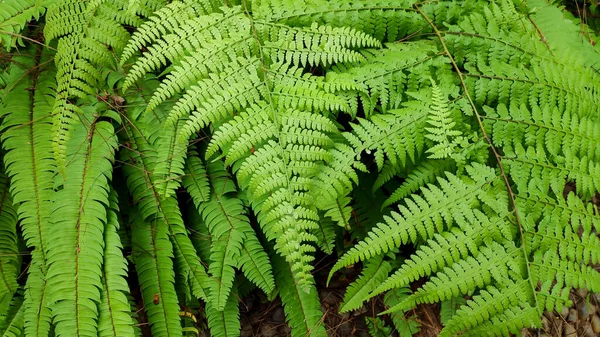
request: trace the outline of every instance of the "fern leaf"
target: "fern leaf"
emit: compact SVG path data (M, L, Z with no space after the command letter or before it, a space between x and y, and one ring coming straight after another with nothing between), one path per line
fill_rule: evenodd
M9 75L15 79L13 89L2 96L2 114L5 116L2 123L2 129L6 130L2 135L2 144L6 152L3 158L7 174L11 181L11 192L14 204L18 206L18 215L23 236L28 247L33 249L31 253L32 262L28 270L28 277L24 295L25 331L28 336L47 336L49 332L51 316L46 285L47 266L46 261L46 251L49 238L49 225L53 195L53 184L55 165L52 155L51 134L52 123L49 118L54 100L54 72L52 68L44 67L39 68L39 72L28 73L17 65L37 67L48 60L48 55L40 55L37 64L33 64L32 59L15 57ZM31 86L36 91L27 91Z
M486 336L495 337L506 336L521 331L521 327L535 327L539 326L539 312L536 308L526 304L525 304L518 308L512 307L499 314L494 316L488 321L470 330L463 334L465 336Z
M255 235L247 234L242 247L242 251L239 260L239 267L247 278L265 292L265 294L269 294L274 291L275 285L272 269L271 264L269 257Z
M332 26L350 26L374 37L379 40L396 41L401 37L409 34L419 21L419 16L412 12L413 0L401 1L366 1L338 4L322 1L309 1L293 2L278 0L263 0L254 8L257 18L263 18L277 22L291 25L308 26L315 22L328 24Z
M136 22L135 18L121 16L124 3L117 1L105 1L101 0L86 2L82 2L74 0L58 0L48 8L44 33L46 40L58 39L57 53L55 59L57 70L57 93L53 111L54 117L53 136L53 146L55 157L62 172L66 163L66 155L67 145L75 123L83 112L75 102L76 99L95 94L94 85L99 82L102 76L101 67L110 67L116 63L114 57L109 48L120 52L129 38L129 34L121 24Z
M179 271L189 282L189 287L197 298L207 298L204 288L209 281L204 267L199 259L185 227L177 202L174 197L162 198L156 188L156 178L149 172L156 159L156 150L154 145L148 142L160 140L157 136L161 132L159 128L152 128L150 124L144 123L144 117L139 120L129 119L134 125L128 128L132 149L123 153L123 160L133 165L125 167L125 172L128 186L143 218L151 222L156 221L168 224L167 228L173 241L173 245L176 263ZM149 134L141 134L142 129ZM144 102L144 96L139 99Z
M212 302L207 303L206 310L208 324L212 336L217 337L234 337L239 336L240 332L239 310L238 297L235 295L236 289L235 283L230 291L232 291L231 295L226 299L226 303L222 310L217 310L217 308L212 305Z
M516 282L499 289L493 287L481 292L481 294L468 301L466 306L461 307L453 318L448 323L440 334L441 337L454 336L459 332L484 323L488 318L497 314L501 314L508 308L517 306L521 303L526 303L532 300L532 293L528 282L525 280ZM516 333L522 329L518 325L512 327L511 333ZM539 312L538 319L533 326L537 325L539 321ZM531 319L530 315L527 320Z
M435 178L440 175L445 171L448 171L452 169L452 161L448 160L425 160L420 163L410 171L402 185L396 189L384 203L382 207L387 207L402 200L403 199L414 193L427 184L434 182ZM377 184L373 187L375 188L381 184ZM380 178L383 174L383 171L380 175Z
M174 285L174 275L171 258L173 257L172 250L172 245L169 239L167 225L159 221L152 221L150 225L142 221L139 215L131 219L135 221L132 226L132 238L136 243L133 247L134 260L141 288L145 310L148 316L148 320L151 325L153 336L182 336L182 329L178 314L179 308Z
M127 264L122 252L122 247L118 233L119 223L117 216L118 212L117 196L115 191L111 190L109 197L109 202L106 226L104 232L104 243L105 241L103 268L101 301L99 305L98 330L98 336L134 336L133 322L130 312L130 307L127 295L129 292L129 288L125 278L127 275Z
M384 255L379 255L366 260L362 272L358 279L351 284L346 291L343 302L340 308L340 312L344 312L354 310L360 307L367 294L371 291L387 277L393 266L388 261L384 260Z
M7 321L2 322L2 328L0 331L3 337L17 337L24 336L25 312L26 308L23 303L23 298L19 297L14 297L11 303L11 307L6 314Z
M395 307L388 311L407 310L421 303L430 303L447 300L460 295L465 295L476 287L481 288L488 284L495 284L502 286L505 282L510 269L515 269L519 262L515 261L520 252L513 247L508 247L505 249L498 244L482 247L479 254L475 258L469 257L459 261L439 272L416 292Z
M274 290L274 280L269 259L254 231L251 227L240 202L229 195L237 190L219 162L209 164L210 172L210 179L213 185L212 189L214 192L210 198L206 194L196 192L202 189L210 191L208 174L204 169L200 159L192 155L188 157L188 162L193 164L196 169L190 178L184 177L184 184L192 196L195 204L205 221L202 227L206 229L205 235L208 237L202 242L207 243L209 236L215 248L221 244L214 242L227 235L228 241L235 240L234 245L228 246L234 250L225 251L223 256L226 260L227 266L211 264L209 271L213 273L217 269L227 268L231 270L234 266L241 269L246 277L268 294ZM218 296L219 292L215 292L218 299L212 303L223 303L229 293L225 291ZM218 261L217 255L214 250L206 256L214 261ZM218 285L214 284L219 289L228 285L221 277ZM194 183L189 179L200 176L201 182ZM200 184L203 188L196 188Z
M103 238L109 190L108 184L111 178L112 162L117 143L111 123L94 120L90 125L81 124L76 128L68 148L67 158L69 163L65 169L68 177L62 184L62 189L56 194L57 201L53 207L51 221L53 225L49 234L51 238L48 243L48 287L62 290L51 295L53 316L57 335L97 336L97 321L98 313L97 306L100 302L100 289L102 270L102 255L104 243L97 238ZM72 308L76 308L75 315Z
M443 189L431 186L422 190L426 199L415 195L412 202L407 200L407 206L400 206L400 213L392 213L392 217L385 217L385 223L381 223L370 233L368 237L339 259L330 272L330 278L333 273L343 267L382 253L386 252L407 242L415 242L418 238L427 239L434 235L435 228L441 229L444 225L442 219L460 221L464 221L463 217L457 218L451 214L457 213L469 217L472 210L463 207L477 200L477 195L482 193L482 187L487 185L497 177L491 169L479 165L470 169L475 180L462 180L447 173L448 180L438 179ZM436 201L435 208L430 208L428 202ZM437 202L437 200L445 200L445 202Z
M140 26L131 37L121 55L121 59L120 64L122 65L132 57L137 50L146 45L156 41L163 34L172 33L175 29L179 28L182 23L200 14L206 14L202 11L204 3L192 1L177 1L166 5L153 13L149 20Z
M451 117L451 112L441 90L432 79L432 102L430 110L430 117L428 122L431 126L424 129L429 133L425 136L436 144L426 151L430 153L429 158L439 159L449 157L454 151L454 147L457 140L456 139L461 137L462 132L454 129L456 124Z
M464 305L467 301L463 297L459 296L459 297L454 298L441 302L440 307L440 322L444 325L455 315L458 308Z
M299 292L297 287L294 283L294 277L289 265L282 257L277 254L273 254L272 257L275 273L275 279L284 308L286 319L291 329L291 337L309 336L321 336L325 337L327 335L321 318L322 314L320 310L320 302L315 288L310 288L308 293Z
M8 184L8 179L4 173L0 171L0 266L0 302L4 302L11 299L16 292L18 287L17 280L20 270L20 262L18 256L19 250L17 246L17 211L13 203Z
M209 163L208 171L212 186L213 193L210 201L198 205L200 212L204 219L212 238L211 261L208 271L218 280L213 285L210 295L214 306L219 310L223 310L230 295L230 291L234 281L235 275L234 267L236 267L241 256L243 243L247 235L254 235L248 219L245 215L241 202L237 199L230 197L226 194L236 191L235 187L224 169L222 162ZM262 268L268 268L267 264Z
M425 244L421 245L415 254L405 261L403 265L397 271L374 290L369 296L373 296L393 288L400 288L419 278L437 271L444 267L480 253L479 246L490 239L500 243L505 239L513 239L513 229L509 222L498 219L489 219L481 211L474 210L475 217L473 222L469 221L469 225L459 228L453 228L448 231L437 234Z
M203 163L196 151L190 150L186 160L185 175L182 180L182 183L186 190L192 197L196 205L199 205L203 202L209 202L211 190L207 173Z
M46 4L50 1L28 0L17 0L9 2L8 1L0 3L0 44L8 51L17 46L24 46L22 39L19 35L26 25L26 24L35 19L37 19L45 12Z
M377 317L365 317L365 323L367 326L370 335L374 337L384 337L392 335L392 329L385 324L383 320Z
M420 323L413 317L405 317L404 312L398 312L396 313L390 313L391 319L395 328L398 333L400 337L410 337L416 334L420 331ZM403 286L403 288L397 288L387 293L384 297L384 302L387 307L392 307L396 305L402 301L407 297L411 290Z

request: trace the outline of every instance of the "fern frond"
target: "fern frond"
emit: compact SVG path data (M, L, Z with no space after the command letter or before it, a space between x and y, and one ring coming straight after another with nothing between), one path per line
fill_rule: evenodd
M549 182L554 192L558 195L562 194L561 183L564 187L567 178L578 183L578 195L589 196L600 188L600 181L596 178L600 163L600 153L594 144L600 140L600 125L588 118L566 111L562 112L556 107L542 107L534 106L531 110L523 106L507 106L500 104L495 110L486 109L486 121L492 131L493 138L504 150L509 162L514 160L516 165L509 165L516 170L513 174L520 177L527 170L542 170L548 172L554 179L544 182L539 179L532 177L542 185L538 187L543 191L548 188ZM534 136L530 135L532 129L536 131ZM522 180L518 180L519 184L523 189ZM524 166L519 169L518 165Z
M6 173L10 177L13 201L18 207L18 215L22 234L27 246L32 249L31 256L32 260L29 268L24 297L24 305L25 333L30 336L47 336L50 329L51 312L48 303L46 280L47 267L46 253L49 236L49 226L54 189L53 182L56 169L52 154L52 123L50 116L54 99L55 73L52 67L40 67L38 71L29 73L18 65L37 67L49 60L48 56L37 51L38 59L37 64L24 57L15 57L9 73L13 85L12 90L3 93L2 108L3 122L2 146L6 151L3 157ZM35 87L34 91L26 90Z
M207 303L206 310L208 325L212 336L217 337L234 337L239 336L240 332L239 307L238 302L238 297L235 293L237 292L237 288L234 283L230 291L232 292L231 296L227 297L226 302L223 308L219 310L212 305L212 301Z
M67 157L68 163L65 169L67 176L56 196L57 200L53 206L51 218L52 227L49 234L47 254L48 266L48 287L62 290L51 294L53 318L57 335L96 336L98 312L97 306L100 302L100 290L102 271L102 254L104 247L103 241L98 239L103 237L106 215L105 205L108 205L109 184L112 174L112 163L117 142L112 125L105 121L92 120L90 124L80 124L74 131L73 136L67 147Z
M431 159L420 162L409 172L404 181L390 196L384 203L382 207L387 207L400 201L414 193L427 184L434 182L435 178L446 171L451 171L453 167L453 164L451 160L433 160ZM380 174L374 187L377 188L381 187L385 166Z
M5 1L0 4L0 45L2 46L8 51L17 46L24 46L20 33L30 21L39 19L42 14L44 14L46 7L52 1L28 0L17 0L13 1Z
M430 126L424 129L429 133L425 136L436 144L429 148L426 152L430 153L429 158L439 159L448 157L454 152L454 148L461 137L462 131L454 129L456 123L452 118L450 109L449 109L447 100L443 95L441 90L432 79L432 101L430 109L430 114L428 122Z
M409 317L405 317L405 313L401 312L391 313L390 317L394 326L400 337L412 337L420 331L420 324L418 320L413 316ZM406 287L398 288L389 291L384 297L384 302L387 307L392 307L396 305L406 298L410 292L410 288Z
M291 337L311 336L322 337L327 336L324 325L322 321L319 300L317 292L315 288L310 288L309 292L305 293L299 292L295 283L294 271L290 270L290 266L285 259L277 254L271 255L275 273L275 279L284 308L286 319L291 329Z
M424 138L427 119L427 112L424 106L421 109L414 107L394 111L387 114L374 116L369 120L359 119L359 123L352 125L353 129L353 133L344 133L345 137L358 154L364 151L368 154L372 153L379 169L383 167L385 156L394 165L406 165L408 157L414 164L423 151L426 143Z
M234 267L239 268L249 280L258 286L267 294L271 293L274 288L274 281L269 259L254 231L249 225L249 221L239 199L234 198L230 195L238 191L224 170L222 163L218 162L209 164L210 175L200 168L202 164L200 158L188 156L188 162L195 162L195 176L202 175L208 185L208 174L212 183L212 187L206 186L207 191L213 190L215 192L208 198L204 199L204 194L199 194L189 190L195 204L204 220L201 227L205 229L203 246L211 245L215 248L211 251L207 246L206 260L212 259L214 262L208 270L215 275L215 268L219 270L230 269ZM228 291L214 292L218 300L212 302L214 306L223 303L229 293ZM226 251L217 253L216 248L223 248L223 245L214 240L230 240L234 245L225 245ZM228 284L221 279L219 284L212 284L219 290ZM224 253L225 261L219 261L219 255ZM184 176L184 187L186 181Z
M369 296L370 297L391 289L403 287L425 275L429 275L448 266L472 256L478 257L480 250L480 245L490 239L502 243L504 239L511 240L514 236L513 229L510 223L499 218L489 219L482 212L475 210L473 221L467 226L452 229L435 235L418 249L395 273L377 287Z
M106 226L104 232L104 255L102 279L101 301L99 305L98 328L98 336L103 336L121 337L134 336L133 320L130 314L130 305L127 297L129 290L126 279L127 273L127 263L123 255L121 242L117 232L120 226L118 218L118 205L117 194L112 188L109 195L109 205L107 211L107 215Z
M360 307L365 297L383 281L388 277L388 273L392 270L392 265L384 259L385 255L378 255L367 260L364 264L363 270L359 278L350 285L346 291L343 301L340 308L340 312L344 312L354 310Z
M225 308L235 277L235 269L242 254L242 246L247 235L254 235L248 219L244 212L243 207L239 199L233 198L227 195L236 191L233 181L228 178L222 162L218 161L208 164L208 175L211 182L213 192L209 201L197 204L198 209L206 224L212 239L209 273L217 279L210 291L209 300L217 310L221 311ZM266 273L271 272L267 268ZM262 267L268 268L268 265Z
M348 26L372 36L381 41L395 41L402 37L411 33L418 24L420 18L412 9L413 0L401 1L361 1L349 3L333 3L325 1L302 1L262 0L252 7L257 18L286 24L294 26L309 26L314 23L325 24L337 27L344 27Z
M516 331L518 331L523 327L534 327L539 326L539 312L536 308L526 304L522 304L521 306L508 308L503 312L493 316L489 320L478 326L465 332L463 336L485 336L494 337L507 336Z
M284 63L296 66L321 66L326 67L336 63L351 63L363 60L363 55L349 48L356 46L379 47L380 43L368 35L348 27L340 28L328 26L320 26L315 23L306 28L291 28L281 25L262 25L259 20L256 25L261 34L269 37L262 47L269 57L274 63ZM275 32L270 30L277 28Z
M17 296L11 301L9 310L5 313L3 315L6 320L1 321L0 326L0 332L3 337L17 337L24 336L25 312L26 308L23 302L23 297Z
M461 295L465 295L477 288L482 288L489 284L495 284L502 287L506 281L509 274L509 270L515 270L520 271L517 261L521 252L515 247L503 247L497 243L480 247L478 254L474 257L470 256L455 263L439 272L426 283L416 292L388 311L394 311L398 310L402 311L407 310L421 303L432 303L447 300Z
M469 179L463 177L462 179L447 173L447 180L437 178L441 188L432 186L422 189L424 197L416 195L406 201L406 206L399 206L400 213L394 213L390 216L385 216L385 223L380 223L369 235L365 240L359 243L338 260L330 272L330 277L336 271L343 267L388 251L408 242L416 242L418 238L423 239L430 239L435 232L445 228L450 228L456 222L459 226L467 220L464 218L474 218L473 211L468 205L476 203L479 197L486 201L484 187L489 186L497 177L493 169L479 165L467 169L473 177Z
M151 173L151 169L156 165L157 149L161 140L160 135L162 131L158 125L152 121L153 116L143 115L134 120L135 108L127 111L131 125L127 129L131 150L123 152L123 161L131 164L124 169L129 189L142 217L151 224L155 222L166 224L173 244L175 259L179 272L189 281L189 287L197 298L207 299L204 288L209 281L204 267L199 259L185 227L177 201L174 196L163 198L156 188L157 177ZM147 103L148 95L137 98L140 102ZM146 299L150 301L151 297Z
M132 57L137 50L156 41L163 35L172 33L186 21L201 14L206 14L210 10L207 6L206 1L178 1L167 4L151 14L148 21L144 22L135 32L131 37L121 55L120 65L124 65Z
M185 175L182 179L183 186L193 199L198 208L202 202L206 202L210 200L211 188L207 172L202 160L197 152L193 150L190 150L186 160Z
M174 285L174 275L171 258L173 257L173 248L168 236L167 224L155 220L149 225L142 221L141 215L134 214L132 228L132 239L137 243L132 246L134 261L138 275L146 312L148 316L148 321L151 325L153 336L182 336L182 328L178 314L179 308Z
M392 329L386 325L384 321L378 317L369 317L367 315L364 319L370 336L377 337L383 337L392 335Z
M460 332L482 324L488 320L488 318L503 314L509 308L519 307L522 303L526 304L533 301L531 289L528 280L523 280L510 283L504 287L500 288L491 287L486 290L481 291L480 295L474 296L472 300L467 301L467 304L459 309L456 315L446 325L440 334L441 337L446 337L453 336ZM531 316L525 321L531 323L530 327L534 327L539 324L539 310L537 322L530 322ZM518 326L513 326L510 332L515 333L522 328Z
M114 0L82 2L74 0L58 0L49 7L46 16L46 24L44 28L44 35L47 41L58 39L57 52L55 58L57 70L57 91L53 114L54 126L53 149L59 167L62 171L66 163L66 156L67 144L75 124L83 113L76 100L95 93L95 85L101 81L103 68L116 65L115 58L111 50L120 52L129 38L129 34L120 23L134 24L138 19L133 16L123 15L123 2Z
M19 250L17 246L17 209L13 203L9 188L8 179L4 172L0 172L0 266L0 302L10 301L16 292L18 287L17 280L20 270L20 260L18 257Z
M452 76L447 64L447 60L439 54L438 47L429 41L417 41L409 43L393 44L387 44L385 48L377 50L364 50L365 61L357 64L342 63L334 66L326 75L326 82L341 88L340 95L347 95L355 108L353 114L356 115L360 103L368 119L377 109L384 113L390 110L402 108L402 103L411 100L410 92L416 92L425 87L429 87L430 83L426 80L428 75L438 79L445 86L451 83ZM432 69L436 69L437 73L433 73Z

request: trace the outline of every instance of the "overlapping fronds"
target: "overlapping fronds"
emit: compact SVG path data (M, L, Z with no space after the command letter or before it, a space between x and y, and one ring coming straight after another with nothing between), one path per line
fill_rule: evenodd
M97 86L103 80L103 68L112 68L117 62L116 56L122 51L129 38L129 34L122 24L137 26L140 20L132 13L124 10L126 5L125 1L109 0L97 0L85 2L73 0L56 0L48 9L44 31L44 36L47 42L57 40L55 60L57 70L56 77L58 81L56 99L53 109L54 119L53 134L53 144L55 156L62 172L66 163L67 144L74 126L79 123L83 110L76 100L98 93Z
M340 310L358 310L366 300L381 295L389 319L369 318L366 323L373 335L412 335L420 329L412 309L420 305L441 302L442 336L507 336L541 324L542 313L571 305L570 293L574 287L600 293L600 273L593 267L600 263L600 213L592 201L600 191L600 58L593 29L547 0L458 1L372 0L367 1L283 0L226 1L214 0L15 0L0 2L0 44L7 52L0 58L0 157L0 333L9 336L139 336L143 332L158 336L211 335L233 337L241 334L241 305L250 291L261 291L271 300L279 295L292 336L326 336L326 314L320 310L316 254L340 253L329 278L346 266L363 264L362 274L348 288Z
M437 43L459 75L460 92L446 91L455 100L444 104L440 90L448 85L433 85L431 116L425 129L433 143L417 142L436 158L452 158L457 166L445 164L443 171L458 171L460 179L446 174L450 180L442 180L430 161L417 160L418 175L409 178L387 203L398 202L399 211L375 227L367 237L343 256L332 270L387 252L410 242L417 244L417 252L390 277L363 299L404 286L423 277L430 278L424 285L388 311L407 310L419 304L447 301L467 295L476 294L446 321L441 336L452 336L456 334L502 336L518 332L521 328L539 325L541 312L570 305L569 292L572 288L599 288L600 274L591 267L597 257L596 244L597 209L585 202L600 190L596 144L598 140L598 73L590 70L591 51L581 55L559 51L556 42L576 29L568 22L562 22L565 28L557 29L556 10L551 7L529 18L506 0L470 14L443 32L435 29ZM484 166L470 164L465 171L472 180L484 183L471 192L457 184L467 178L460 168L464 162L480 162L487 157L481 150L491 148L492 159L498 167L494 173ZM390 161L378 187L384 186L396 175L402 176L403 170ZM429 184L411 197L406 195L422 184ZM425 11L420 11L430 26L436 27ZM536 26L536 20L552 20L552 28L546 22ZM570 183L576 190L566 195L564 191ZM451 109L462 112L460 118L452 117ZM375 153L375 160L381 168L382 156ZM358 149L363 142L353 141L352 146ZM480 180L488 172L490 180ZM464 141L465 130L471 140ZM542 28L551 30L546 37ZM563 36L551 42L553 35Z

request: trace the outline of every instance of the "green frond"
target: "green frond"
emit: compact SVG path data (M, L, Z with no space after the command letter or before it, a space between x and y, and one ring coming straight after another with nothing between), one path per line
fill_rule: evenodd
M113 51L120 53L129 38L129 33L121 24L135 25L139 19L132 14L128 16L123 14L128 12L123 11L124 2L113 0L104 1L100 0L85 2L73 0L58 0L48 7L44 29L44 36L47 41L58 40L55 58L57 73L56 101L53 108L53 118L54 122L53 131L53 146L55 157L63 175L66 162L67 144L74 129L82 116L83 110L75 101L88 95L95 95L96 91L95 86L102 80L102 67L112 67L117 63Z
M446 325L440 334L441 337L447 337L454 336L458 333L480 325L486 322L489 318L498 315L502 315L507 309L521 306L525 306L533 301L533 293L527 280L523 280L508 284L504 287L500 288L490 287L468 301ZM537 319L535 322L530 321L531 317L524 316L524 322L530 323L529 327L534 327L539 325L539 318L540 314L538 310ZM517 333L521 330L522 326L509 326L511 328L510 333Z
M557 57L563 56L568 57L576 51L577 57L582 59L582 63L588 67L593 68L598 66L600 57L598 51L581 32L580 25L568 20L560 8L553 6L548 6L547 2L536 0L526 2L528 9L532 11L531 19L542 33L544 38L550 49ZM558 22L564 22L564 24L555 24Z
M103 336L121 337L134 336L133 320L130 311L130 305L127 296L129 292L129 288L126 280L127 272L127 261L123 255L121 242L117 232L120 226L118 218L119 210L118 205L117 194L112 188L109 195L109 205L107 211L107 217L106 226L104 230L104 256L102 276L101 302L99 304L98 329L98 336Z
M376 288L381 282L387 278L390 271L392 270L392 266L389 261L385 260L385 255L378 255L365 261L362 272L358 279L351 284L347 289L339 312L344 312L354 310L360 307L363 301L367 296L369 292Z
M199 175L208 182L208 175L212 183L212 188L207 184L205 192L214 191L210 196L196 193L188 189L204 221L197 228L206 229L203 234L198 233L200 243L211 253L207 255L206 260L213 260L208 270L214 275L216 270L228 270L228 277L231 277L232 267L240 268L246 277L268 294L274 290L274 281L269 259L250 224L240 201L232 196L237 190L225 171L221 162L209 163L209 170L210 174L205 171L199 158L188 155L188 162L192 161L197 169L194 174ZM231 296L228 291L219 291L228 286L227 281L221 278L214 285L217 291L210 295L218 297L213 303L222 303L226 306L225 300ZM227 240L233 244L224 246L219 241ZM216 251L218 247L227 249L220 252ZM225 260L220 261L218 257L224 257ZM186 184L186 178L184 178L184 187ZM214 248L209 249L208 244ZM196 185L192 185L194 189Z
M156 176L150 172L156 164L161 132L160 125L153 123L152 115L142 115L134 120L135 108L134 103L131 110L127 111L131 125L126 128L128 139L131 145L131 150L122 152L123 161L130 164L123 167L129 189L143 219L151 224L155 222L165 224L172 241L172 246L167 246L174 250L175 264L178 270L189 283L188 285L195 297L206 299L205 287L210 281L189 236L184 224L180 209L174 196L163 198L157 189ZM147 103L147 95L137 98L141 102ZM168 255L171 252L160 252ZM147 133L142 134L142 130Z
M257 18L295 26L309 26L314 23L325 24L337 27L351 27L370 35L381 41L395 41L413 32L416 26L418 26L421 20L420 16L413 10L412 6L415 1L411 0L393 1L386 0L368 1L360 1L349 3L332 3L328 1L310 1L262 0L253 5L253 9Z
M100 293L104 244L102 238L104 232L110 180L112 175L112 163L117 142L113 127L109 122L92 119L90 124L78 124L67 147L66 179L62 181L52 210L47 252L48 270L48 287L61 290L50 294L50 301L57 335L82 336L97 336L98 305L101 299Z
M366 152L368 155L372 153L379 169L383 168L385 158L389 159L392 165L406 165L409 158L414 164L423 152L425 144L425 129L427 121L427 112L424 106L406 108L399 110L390 111L386 114L373 116L370 120L360 119L358 124L352 124L353 133L344 133L344 136L357 153Z
M278 254L271 255L275 274L275 280L284 309L287 321L291 329L291 337L297 337L308 336L323 337L327 336L322 318L322 313L320 310L320 303L316 288L312 287L308 292L300 292L295 282L294 271L290 269L290 264Z
M335 221L343 221L340 219L338 219L334 216L329 216L331 218L326 218L322 217L319 223L319 227L310 232L317 238L317 244L319 248L324 252L328 254L332 253L335 247L336 234L336 225ZM326 213L325 216L328 216Z
M428 134L425 137L433 141L435 145L429 148L426 152L430 153L429 158L439 159L449 157L455 150L454 148L462 137L462 131L454 129L456 123L452 118L452 114L449 108L447 100L442 93L440 89L432 79L432 101L429 113L429 118L428 123L430 126L425 128Z
M388 207L402 200L418 190L427 184L434 182L436 177L440 176L444 172L453 170L453 164L451 160L442 160L428 159L418 163L415 167L410 170L403 182L389 197L384 203L382 207ZM380 174L374 188L380 188L385 170L385 165L384 168Z
M20 34L21 32L30 21L39 19L41 15L45 12L47 5L52 3L52 1L30 0L15 0L13 1L5 1L0 4L0 45L2 46L8 51L18 46L24 46L23 40Z
M412 337L420 331L421 324L414 315L408 317L402 312L390 313L390 317L394 326L400 337ZM403 287L394 289L386 293L384 297L384 302L387 307L393 307L405 299L409 294L411 290L407 287Z
M519 176L526 174L527 170L540 170L548 172L550 176L556 178L545 182L540 181L542 192L550 186L557 195L562 194L562 188L568 179L577 183L578 187L577 191L579 195L589 196L600 188L600 181L596 178L600 163L600 153L594 144L600 141L600 125L592 119L585 117L580 117L580 113L561 112L558 107L549 106L541 107L535 106L530 110L525 106L507 105L499 104L496 110L486 109L486 123L492 131L493 139L501 146L509 162L515 161L514 169L512 175ZM517 182L523 190L523 180L518 179ZM532 176L532 180L539 181L537 177ZM534 137L530 134L535 130Z
M0 302L4 302L11 299L16 292L18 287L17 281L20 271L20 260L18 254L19 250L17 244L17 209L13 203L8 184L8 179L4 172L0 172Z
M212 336L217 337L235 337L239 336L240 332L239 307L238 302L238 297L235 293L237 292L237 288L234 284L231 290L231 296L228 296L224 308L219 310L211 304L214 302L208 302L205 309L209 328Z
M55 73L51 67L40 67L37 72L27 72L26 66L36 67L49 60L48 55L44 54L40 58L37 65L30 59L23 57L13 57L14 62L9 71L9 75L13 84L12 89L4 93L1 105L3 118L2 125L2 145L5 152L3 157L6 173L11 182L10 187L14 204L18 206L18 215L22 235L27 246L32 249L31 259L24 297L24 306L25 331L28 336L47 336L50 329L51 316L46 285L46 275L47 271L46 252L49 236L49 225L52 209L54 172L56 171L52 153L52 122L50 116L54 102ZM27 88L36 88L31 92Z
M131 37L121 55L120 65L124 65L142 46L146 46L158 40L163 35L172 33L188 20L202 14L206 14L211 10L207 7L209 0L204 1L178 1L170 3L152 13L148 21L144 22L135 32Z
M133 256L139 280L144 303L144 307L154 336L182 336L182 329L180 321L178 301L174 286L174 275L172 259L173 257L171 240L169 240L167 224L159 221L153 221L149 224L143 221L141 214L133 213L132 239L137 243L133 245Z
M199 206L202 202L206 202L210 200L211 188L207 172L202 160L197 152L190 149L186 159L185 174L182 180L182 185L191 196L197 206Z
M148 51L143 54L133 65L124 84L125 90L146 73L156 69L161 66L167 65L167 62L185 66L185 59L193 59L186 51L186 47L197 49L202 56L202 49L210 49L210 45L217 46L227 42L229 37L233 41L237 37L249 32L249 22L245 16L241 15L239 7L234 7L222 13L214 13L191 18L182 22L169 34L161 34L160 39L151 40L151 45L144 43L140 45L140 41L136 40L131 41L132 47L126 47L131 50L134 46L147 47ZM233 46L226 44L229 54ZM213 55L206 55L209 59L213 59ZM220 58L214 57L214 61Z
M238 268L240 268L245 276L253 283L262 289L267 294L272 293L275 287L275 283L270 260L263 247L254 233L247 233L243 243L241 255L239 258Z
M534 307L524 303L521 307L510 307L503 312L496 315L492 316L490 320L474 328L461 335L466 336L486 336L493 337L508 336L521 330L522 327L535 327L539 326L539 311Z
M23 302L23 298L17 295L10 303L10 307L8 311L2 314L4 320L0 321L0 333L4 337L19 337L24 336L25 312L26 308Z
M371 317L365 316L365 323L367 327L369 334L374 337L383 337L392 335L392 329L388 326L387 326L383 320L377 317Z
M455 315L457 310L467 302L464 296L459 296L454 298L444 301L440 303L440 322L445 326L449 320Z
M511 224L498 218L494 219L487 218L482 212L475 210L473 221L469 221L469 225L459 228L452 228L448 231L436 234L429 240L420 246L417 252L404 262L400 269L377 287L369 296L370 297L391 289L403 287L420 278L438 271L445 267L473 256L477 257L480 253L480 245L490 239L501 243L504 239L511 240L514 235Z
M519 272L519 264L516 260L521 252L515 247L503 247L497 243L488 245L480 247L478 254L474 257L469 257L462 259L439 272L413 294L397 305L388 311L394 311L398 310L403 311L410 309L421 303L431 303L444 301L462 295L466 295L478 288L483 288L490 284L495 284L502 287L510 275L509 271L514 271Z
M210 260L208 271L216 280L212 285L209 295L209 300L216 309L220 311L224 310L227 300L231 296L230 292L235 278L235 269L242 254L242 246L247 234L254 235L253 231L239 199L233 198L229 194L237 191L232 181L228 177L222 162L218 161L208 164L208 175L211 182L213 192L209 201L201 203L197 203L197 207L205 222L212 241Z
M473 210L469 207L480 199L487 201L485 197L485 187L490 185L497 177L493 169L481 165L477 165L466 169L471 173L471 178L462 177L462 179L447 173L447 180L438 178L439 186L431 185L422 189L423 197L416 195L406 199L406 206L399 206L399 212L385 217L385 222L377 225L364 240L360 242L339 259L330 272L330 277L336 271L344 267L379 254L385 253L408 242L415 242L419 239L430 239L438 231L452 227L455 223L459 226L466 222L466 218L474 218Z
M273 26L269 24L262 25L258 20L257 27L261 34L268 36L262 47L271 60L275 63L279 62L299 66L321 66L326 67L336 63L352 63L362 61L364 56L349 48L358 46L363 47L379 47L381 43L368 35L348 27L340 28L328 26L320 26L314 22L310 27L302 28L292 28L282 25Z
M356 115L360 103L368 119L377 109L386 112L390 110L401 108L403 103L413 99L410 92L417 92L422 88L431 86L426 76L434 77L445 87L453 82L447 59L441 56L437 46L429 41L416 41L399 44L387 44L386 48L375 50L362 50L366 60L357 64L344 63L333 66L331 71L327 72L326 77L327 82L340 88L340 95L347 95L352 102L351 106L355 107L353 115ZM432 72L433 68L438 72Z

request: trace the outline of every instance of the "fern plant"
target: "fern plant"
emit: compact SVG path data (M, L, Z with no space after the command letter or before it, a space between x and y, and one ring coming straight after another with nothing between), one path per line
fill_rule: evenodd
M505 336L540 325L542 312L570 305L569 292L574 287L600 292L600 274L592 267L600 261L599 214L590 199L600 191L600 73L600 61L593 31L575 21L560 8L544 0L451 1L378 0L374 1L200 0L91 0L15 0L0 3L0 40L5 51L0 64L1 167L0 176L0 331L6 336L197 336L205 326L212 336L240 336L240 300L251 291L262 291L269 300L280 298L292 336L327 336L315 273L317 251L340 255L329 275L362 261L362 274L347 288L340 311L358 310L366 300L382 295L389 321L371 317L365 322L374 335L413 335L421 327L407 312L422 304L441 303L442 335Z

